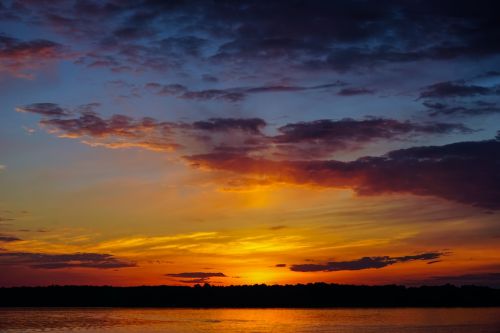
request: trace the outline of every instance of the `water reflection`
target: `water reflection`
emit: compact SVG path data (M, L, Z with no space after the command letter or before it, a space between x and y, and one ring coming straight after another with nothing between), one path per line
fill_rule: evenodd
M0 332L66 332L75 331L85 333L99 332L120 333L151 332L181 333L188 332L286 332L315 332L352 333L356 332L377 333L409 332L414 333L500 333L500 308L465 309L461 308L445 309L276 309L117 309L96 308L92 309L0 309Z

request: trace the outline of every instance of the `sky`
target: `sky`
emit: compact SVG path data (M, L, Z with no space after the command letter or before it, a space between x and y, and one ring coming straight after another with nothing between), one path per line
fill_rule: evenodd
M500 287L500 25L498 1L385 1L358 0L346 1L292 1L0 0L0 286L71 284L100 285L289 284L319 282L357 284L399 284L410 285L473 284Z

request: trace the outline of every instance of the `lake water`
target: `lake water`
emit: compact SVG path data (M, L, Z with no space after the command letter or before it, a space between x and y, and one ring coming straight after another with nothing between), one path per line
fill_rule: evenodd
M438 309L427 308L421 309L412 308L408 309L117 309L107 308L77 309L0 309L0 332L77 332L86 333L97 332L120 333L157 333L212 332L240 332L250 333L271 332L275 333L282 332L376 333L406 332L411 333L500 333L500 308L478 308L474 309L460 308Z

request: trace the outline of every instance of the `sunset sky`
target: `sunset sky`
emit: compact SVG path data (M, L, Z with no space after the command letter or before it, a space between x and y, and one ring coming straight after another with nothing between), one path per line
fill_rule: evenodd
M321 282L360 284L476 284L500 287L500 6L498 1L370 1L148 1L0 0L0 286L71 284L109 285L278 284Z

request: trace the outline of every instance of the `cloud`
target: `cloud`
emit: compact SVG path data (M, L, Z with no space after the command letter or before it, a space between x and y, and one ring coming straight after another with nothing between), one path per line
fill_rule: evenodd
M338 92L338 95L343 96L348 96L363 95L370 94L370 95L375 93L375 91L371 89L363 88L344 88Z
M269 230L274 230L272 231L280 230L288 228L286 225L279 225L275 226L269 227Z
M43 116L54 117L59 117L68 116L70 113L62 108L58 104L52 103L36 103L16 108L17 112L29 113L33 113L38 114Z
M215 153L187 156L186 158L193 166L216 170L222 170L249 177L265 178L269 181L299 184L307 184L325 187L353 189L358 195L379 195L395 193L406 193L423 196L433 196L465 204L494 209L500 209L500 177L498 171L500 160L500 141L488 140L489 141L462 142L441 146L425 146L391 151L387 155L379 157L365 157L352 161L346 162L331 160L291 161L286 160L278 161L248 157L236 154Z
M456 132L468 133L472 131L461 124L437 123L431 123L423 124L406 121L402 122L394 119L374 118L370 118L363 120L357 120L346 118L338 121L325 119L308 122L291 123L278 128L278 132L282 133L274 138L276 142L294 143L298 142L311 141L318 142L318 140L333 142L346 141L364 142L379 138L384 138L388 139L397 137L403 134L414 133L437 134Z
M212 272L186 272L182 273L173 273L165 274L165 276L173 277L188 278L201 278L220 277L225 277L227 276L223 273L219 272L210 273Z
M421 123L391 119L368 117L360 120L350 119L333 120L325 119L307 122L289 123L276 129L278 134L269 136L262 131L269 126L264 119L258 118L211 118L190 123L161 121L148 117L136 119L126 115L116 114L106 118L100 115L95 111L100 105L96 103L85 104L72 109L67 109L53 103L36 103L16 108L17 111L37 114L42 116L39 124L49 132L60 137L77 138L82 142L91 146L115 149L124 148L140 148L155 151L175 151L181 149L188 151L249 154L285 159L305 159L326 157L337 151L359 149L367 144L381 140L406 139L423 135L440 135L454 133L467 134L474 131L460 123L429 122Z
M179 96L184 99L203 101L206 100L214 100L214 99L227 101L228 102L237 102L242 101L246 97L244 93L240 92L231 91L218 89L208 89L210 90L192 91L188 91Z
M13 236L6 235L0 234L0 242L10 242L21 241L21 239L17 237Z
M39 124L49 132L60 137L71 138L78 138L83 143L96 147L104 147L113 149L126 148L139 148L157 151L174 151L184 147L180 143L191 145L192 150L198 146L208 146L202 149L232 149L222 146L226 142L241 145L237 147L238 152L242 149L255 149L251 139L264 137L260 130L267 125L265 121L259 118L212 118L191 123L158 121L149 117L135 119L126 115L116 114L106 118L94 111L100 105L96 103L83 105L72 110L68 110L52 103L37 103L25 106L17 107L16 111L35 113L43 116Z
M212 132L224 132L234 130L238 130L249 133L254 134L261 134L260 129L266 126L266 122L262 119L258 118L249 118L245 119L239 118L212 118L205 121L197 121L192 123L192 128Z
M276 264L275 267L281 267L279 268L283 267L286 267L288 265L286 264Z
M370 269L377 269L396 264L413 261L425 261L434 260L444 255L442 252L429 252L416 255L412 255L397 257L384 256L364 257L349 261L332 261L322 264L296 264L290 265L290 270L296 272L317 272L321 271L325 272L340 271L346 271Z
M458 5L448 1L437 6L419 3L402 3L395 1L385 1L378 7L368 0L354 3L338 2L323 3L319 2L284 7L278 2L269 2L265 4L248 4L244 8L245 12L235 20L241 24L233 40L221 46L217 55L217 59L237 61L263 59L277 59L294 64L302 62L310 68L331 69L339 71L358 70L362 67L371 67L390 63L407 62L431 59L436 60L447 60L459 57L482 57L498 53L499 48L491 44L498 35L498 24L491 13L491 2L483 1L475 5L463 3ZM300 24L303 14L311 18L309 25ZM270 17L268 12L280 12L284 14L279 18ZM425 31L431 38L423 39L418 37ZM239 9L232 8L236 16ZM409 21L414 24L403 24Z
M498 71L490 70L492 71L488 71L480 75L478 75L478 78L493 78L498 77L500 76L500 72Z
M3 71L11 75L22 78L32 78L31 72L39 68L47 62L65 58L67 55L62 45L52 41L40 39L24 41L1 34L0 35L0 72Z
M101 117L95 110L100 105L96 103L85 104L71 110L54 103L35 103L29 105L18 107L16 111L39 114L43 117L40 124L50 132L62 137L79 138L86 144L111 148L126 148L135 147L159 151L172 151L181 148L185 140L211 143L204 149L222 152L246 152L259 151L283 158L312 158L325 157L336 151L358 149L368 143L379 140L404 139L425 134L471 133L473 131L462 124L434 122L420 123L390 119L368 117L360 120L349 119L333 120L325 119L307 122L291 123L277 128L278 134L274 136L264 135L261 131L268 124L261 118L212 118L191 123L173 122L161 122L149 117L135 119L124 115L116 114L108 118ZM427 104L431 107L440 108L441 104ZM231 132L240 132L239 139ZM198 131L205 132L201 135Z
M162 85L158 83L152 82L149 83L145 85L146 88L153 91L157 94L159 95L166 96L177 95L185 92L189 90L185 86L178 84L170 84Z
M443 283L441 284L449 283L457 285L482 285L494 287L500 287L500 273L496 272L490 273L472 273L470 274L456 275L436 276L431 278L428 282L435 283Z
M474 101L473 105L469 105L466 103L462 103L459 105L451 105L443 103L437 102L433 102L427 101L422 104L427 108L429 115L433 117L438 116L477 116L493 114L500 113L500 107L497 103L493 102L483 102L485 101Z
M170 135L172 128L176 124L165 122L159 122L152 118L146 117L136 119L123 115L114 115L108 118L103 118L93 110L100 105L96 103L83 105L71 111L62 108L56 104L50 103L37 103L17 108L16 111L35 113L45 117L40 121L40 125L44 127L50 132L62 137L75 138L81 138L83 143L93 146L103 146L109 148L131 148L136 147L156 151L171 151L179 148Z
M429 134L469 133L473 131L461 124L432 122L426 123L419 123L381 118L369 118L362 120L356 120L347 118L340 120L330 120L326 119L307 122L292 123L278 128L279 134L272 138L273 142L280 145L285 155L301 158L324 157L335 151L357 149L368 143L379 140L400 139L418 135Z
M205 39L194 36L183 36L179 37L171 37L165 38L159 41L158 44L162 51L168 54L175 54L186 55L196 57L200 56L202 52L202 48L209 42Z
M434 84L426 87L420 94L419 98L437 98L460 97L469 97L489 95L496 94L500 94L500 87L486 87L475 85L468 85L463 81L453 82L449 81Z
M109 254L91 253L54 254L23 252L0 252L0 266L25 266L36 269L51 269L74 268L116 269L119 268L136 267L135 263L119 259Z
M212 75L208 74L203 74L202 76L202 80L209 83L215 83L219 81L220 80L216 77Z
M193 91L182 85L178 84L168 84L164 85L153 82L146 84L146 88L161 96L175 96L184 99L203 101L210 100L223 100L229 102L238 102L244 100L249 94L266 93L295 92L313 90L320 90L343 86L346 84L338 80L337 82L313 86L274 85L250 87L241 87L222 89L212 89Z
M198 278L200 279L195 279L181 280L177 280L177 282L189 284L197 284L210 282L208 278Z
M165 274L165 276L169 277L182 278L179 280L175 280L178 282L190 284L200 283L204 283L209 282L211 278L216 277L227 277L224 273L218 272L212 272L214 273L206 272L185 272L183 273L173 273Z
M237 68L239 73L258 68L262 64L279 66L285 69L293 69L302 67L341 71L355 71L381 65L427 60L482 59L499 54L499 24L495 14L499 9L496 3L486 0L480 0L474 3L443 0L439 4L385 0L375 3L365 0L355 2L341 1L326 2L316 1L285 6L282 1L247 1L206 3L202 2L160 2L143 0L136 2L38 2L34 1L5 5L0 12L0 17L23 22L42 28L47 28L71 40L81 40L95 46L89 53L101 58L112 57L109 67L113 69L119 68L159 70L177 69L189 63L209 63L220 64L226 68ZM170 31L169 37L161 36L160 31ZM280 18L269 13L281 13ZM303 17L310 18L306 24Z

